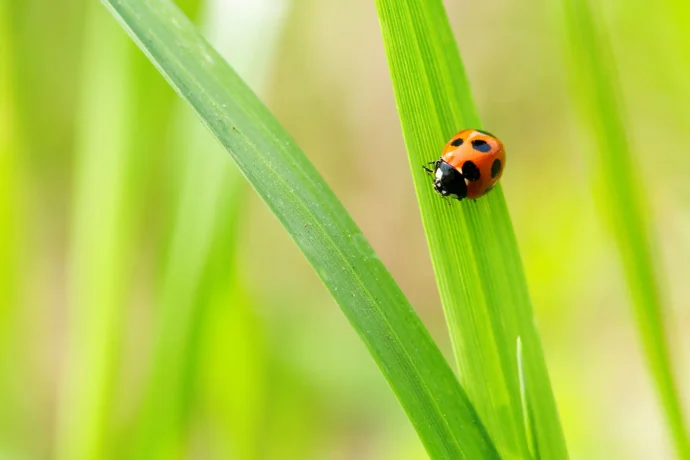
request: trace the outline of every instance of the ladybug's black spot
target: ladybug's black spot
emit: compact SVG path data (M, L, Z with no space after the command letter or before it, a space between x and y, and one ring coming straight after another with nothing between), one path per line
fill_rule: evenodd
M476 150L485 153L489 152L491 150L491 146L485 141L481 139L476 139L472 141L472 147Z
M467 180L472 182L477 181L480 177L480 171L474 162L470 161L463 162L462 169L463 175Z
M462 138L458 138L454 140L453 140L450 145L457 147L458 147L464 143L462 142L464 142Z
M501 170L502 165L500 160L499 159L495 159L492 164L491 171L491 177L493 178L497 177Z
M493 134L487 131L476 129L475 130L475 131L480 133L486 135L496 138Z

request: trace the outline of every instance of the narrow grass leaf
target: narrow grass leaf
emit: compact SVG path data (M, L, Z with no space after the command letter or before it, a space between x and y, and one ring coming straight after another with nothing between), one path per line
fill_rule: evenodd
M212 244L214 237L233 239L231 234L217 235L218 224L229 215L229 205L219 206L238 191L239 178L218 153L219 147L189 111L180 111L175 131L180 134L175 143L180 146L185 159L178 185L181 191L175 212L172 237L166 252L162 281L158 291L157 326L155 334L152 367L138 424L134 456L138 458L156 459L182 456L187 447L185 434L189 421L189 409L195 397L194 389L197 371L196 365L202 345L202 337L195 333L202 325L208 304L202 298L204 294L200 287L212 253ZM222 255L231 266L233 258L232 241ZM198 152L205 152L203 156L197 158ZM160 391L163 386L167 391Z
M245 215L243 203L249 191L244 182L235 181L238 188L234 193L225 195L218 207L220 219L211 248L211 255L200 286L198 304L204 305L205 314L200 329L200 334L203 338L199 355L199 369L204 381L198 383L201 402L205 415L217 422L218 432L211 456L222 458L233 457L251 460L263 458L262 448L266 443L266 415L280 409L270 405L270 383L268 377L270 362L263 323L242 281L242 269L236 258L239 232ZM232 175L239 175L235 170Z
M310 262L365 343L398 397L430 454L433 458L468 459L496 458L496 453L471 405L430 336L389 274L350 217L311 164L270 113L235 73L203 39L195 28L173 3L167 0L103 0L112 12L181 96L190 103L213 133L226 148L241 171L286 229Z
M578 102L584 124L593 136L596 152L593 180L603 219L609 224L617 246L637 320L637 326L651 372L672 436L678 456L683 459L690 459L690 444L672 371L663 317L664 309L657 264L654 256L656 252L655 241L648 217L651 215L644 190L645 183L636 166L626 131L618 80L610 43L589 2L581 0L563 0L571 60L571 71L575 98Z
M69 254L70 279L69 290L67 358L63 369L56 440L56 458L81 460L102 458L107 451L105 446L108 423L112 418L113 381L116 368L120 325L122 321L127 256L128 214L126 210L126 182L132 126L130 88L133 79L129 65L133 48L118 28L113 26L98 4L93 4L87 9L83 74L75 163L75 182Z
M431 256L463 386L504 458L529 458L529 450L525 434L515 342L521 336L531 410L537 431L538 449L546 459L562 459L568 457L538 334L534 324L531 302L512 225L500 185L480 200L448 204L435 193L422 166L437 159L446 141L459 130L466 128L481 128L461 59L441 0L411 0L403 2L392 0L376 0L378 11L400 118ZM509 165L511 152L508 144L507 151Z
M31 448L26 447L29 437L26 432L31 424L21 396L25 394L26 360L18 359L17 350L22 350L23 338L17 326L20 301L20 270L23 266L20 256L26 249L27 239L22 237L21 231L27 223L21 192L23 188L23 172L20 166L23 150L17 113L16 88L14 71L16 64L13 43L16 37L11 26L9 2L1 2L0 7L0 223L0 317L0 373L3 377L0 381L0 440L5 455L13 457L29 456Z
M532 459L537 460L541 458L537 449L538 445L535 435L536 431L533 418L530 412L531 405L528 401L527 384L525 373L523 359L522 345L520 337L517 338L517 354L520 388L523 417L523 421L526 431L526 436L530 453Z
M18 162L19 137L18 120L16 120L13 77L14 68L11 30L9 26L9 4L3 3L0 7L0 222L4 223L0 228L0 335L5 336L6 332L4 328L8 325L11 307L15 303L19 247L18 242L20 220Z

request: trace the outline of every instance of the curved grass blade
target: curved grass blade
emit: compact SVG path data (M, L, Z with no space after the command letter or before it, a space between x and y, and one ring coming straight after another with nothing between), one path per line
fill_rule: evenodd
M283 225L305 255L367 346L410 418L432 458L465 459L497 458L495 450L466 396L435 344L396 284L345 210L310 163L270 113L235 73L203 39L194 27L170 0L102 0L108 7L179 94L190 103L213 133L226 148L241 171Z
M663 317L664 307L654 255L656 250L650 225L646 217L650 215L642 186L644 182L637 171L626 132L616 71L608 38L598 23L587 0L564 0L574 88L584 122L591 131L597 150L594 182L604 219L611 226L626 277L645 353L679 458L690 459L690 445L676 385L673 378Z
M523 416L515 342L521 336L530 408L536 429L537 449L545 459L567 459L567 451L552 392L538 333L534 325L531 303L511 222L500 185L480 200L446 204L434 192L421 166L437 159L445 142L460 129L481 127L460 56L441 0L376 0L393 85L425 231L463 387L480 415L502 456L506 458L530 458Z

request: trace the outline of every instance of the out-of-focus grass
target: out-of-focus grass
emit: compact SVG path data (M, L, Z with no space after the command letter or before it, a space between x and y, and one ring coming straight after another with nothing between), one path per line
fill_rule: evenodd
M220 434L208 454L213 458L267 459L264 438L268 432L270 391L269 381L271 369L263 325L257 316L255 303L243 285L236 257L241 226L246 220L246 205L249 188L211 134L185 105L195 142L189 143L187 155L190 161L205 165L202 174L194 167L188 171L198 174L197 182L219 177L221 184L216 200L213 237L210 243L208 260L197 290L196 301L204 313L196 332L200 345L195 369L197 401L206 417L217 424ZM205 34L241 72L242 76L257 93L264 93L271 63L283 29L286 0L267 1L247 0L233 3L234 13L230 19L224 13L229 6L223 2L207 3L203 21ZM273 440L278 452L295 448L294 458L305 457L301 442L281 442ZM295 417L296 424L301 417Z
M564 0L564 7L571 58L571 70L574 92L580 108L583 122L592 135L596 151L592 177L603 218L612 230L626 278L637 321L637 325L654 382L662 403L678 456L683 459L690 458L690 445L679 398L671 367L664 321L665 307L661 290L661 279L655 258L656 244L649 217L651 213L645 192L649 171L644 175L638 170L626 131L616 67L606 31L596 19L603 16L593 14L589 0Z
M132 1L104 1L172 85L195 109L228 151L243 173L276 215L314 267L365 343L399 398L431 456L435 458L495 458L496 452L474 411L440 352L392 279L346 212L307 160L269 113L231 69L199 35L183 14L169 1L144 2Z
M116 369L119 332L121 322L128 261L126 248L132 246L127 240L129 221L126 209L127 175L133 120L131 116L131 76L128 53L131 48L120 32L110 24L95 4L87 9L83 74L78 136L75 159L73 211L71 230L68 332L68 358L63 370L56 439L58 459L101 459L105 453L104 434L109 428L108 421L112 419L112 384Z
M436 0L399 2L379 0L377 4L400 118L429 247L463 385L504 458L525 458L542 456L551 459L567 458L567 452L532 311L531 302L511 222L500 185L479 201L466 200L449 206L436 195L422 166L438 158L445 142L460 129L481 127L465 73L442 3ZM536 439L535 452L530 452L527 433L531 431ZM522 369L518 369L517 341L522 343ZM525 398L521 397L520 372L524 372ZM511 150L507 145L507 164L511 162ZM534 420L531 428L524 425L523 420Z
M16 354L12 352L20 335L13 327L16 323L16 311L13 307L18 302L21 246L20 227L24 219L20 197L22 172L19 166L18 156L22 153L16 116L14 75L12 71L15 62L11 44L13 38L9 24L7 1L0 4L0 244L0 395L0 445L4 444L7 450L18 449L17 440L21 438L18 434L19 428L16 422L17 416L13 413L18 407L13 386L14 379L4 377L14 375L13 368L17 361Z
M252 322L251 304L236 277L235 261L237 228L242 222L241 206L245 198L245 185L225 155L222 148L186 106L181 106L172 144L181 146L178 153L183 159L179 172L180 188L172 236L168 247L162 282L158 292L160 319L157 329L152 371L148 382L133 455L138 458L168 458L172 455L177 456L189 448L186 434L190 420L196 419L191 409L198 398L200 375L208 375L212 382L213 394L225 402L221 405L231 417L221 417L224 436L220 439L232 439L233 443L217 446L216 456L237 455L241 458L257 458L259 421L264 411L257 410L264 397L263 375L260 370L266 361L260 350L260 330L256 321ZM240 53L238 43L243 43L241 52L257 56L261 47L270 46L270 40L265 35L260 43L250 43L242 40L242 18L236 17L237 24L218 25L219 16L212 16L211 5L207 5L206 28L211 30L211 40L236 44L233 55ZM258 26L280 29L279 24L266 23ZM262 80L255 70L249 77L254 80ZM221 360L215 349L226 350ZM226 328L225 334L218 334L218 326ZM234 40L226 36L235 34ZM217 418L220 411L213 411ZM220 385L223 391L215 389Z
M143 410L138 420L137 441L134 445L136 458L165 458L182 455L186 442L184 434L194 400L200 355L205 336L199 332L213 302L208 299L208 290L219 289L215 286L203 285L204 276L209 270L210 258L219 258L226 263L224 268L215 263L215 269L226 274L223 284L233 287L235 232L226 222L237 225L239 215L235 209L242 198L238 176L220 154L218 145L186 110L177 122L178 129L184 136L175 136L184 160L181 171L180 190L173 226L173 233L166 252L163 275L157 294L158 323L154 333L154 352L146 386ZM214 250L212 246L215 240L226 240L221 251ZM235 308L234 302L228 302L225 308ZM233 359L230 351L227 359Z
M16 288L18 266L16 265L19 248L17 244L19 213L18 186L19 178L16 157L19 152L19 141L16 126L18 120L15 119L13 69L14 58L10 44L12 39L9 24L8 12L5 2L0 7L0 63L4 63L0 69L0 222L4 222L0 227L0 330L8 324L9 306L12 302Z
M214 236L209 247L209 257L202 274L194 304L201 317L193 334L199 345L194 366L188 369L185 377L190 384L187 392L196 394L195 403L202 408L192 415L191 420L214 422L218 432L212 444L205 447L211 457L253 459L274 458L265 454L271 450L264 441L267 435L273 439L271 446L279 456L281 451L296 450L291 459L306 456L300 449L304 445L298 439L285 441L275 437L275 431L270 429L271 375L276 372L267 349L266 332L255 311L255 304L240 280L241 267L237 266L236 258L238 230L243 219L248 189L238 173L219 151L218 155L214 161L224 162L221 170L230 181L226 183L215 208L217 219ZM210 134L204 129L203 135L209 140ZM221 148L217 144L208 153ZM292 423L300 423L298 415ZM283 412L276 407L275 413ZM304 415L310 413L305 407Z
M673 92L676 94L680 93L684 98L684 104L677 104L681 107L686 107L690 96L690 87L687 83L686 75L690 72L690 35L687 30L687 25L690 20L690 5L683 0L668 0L657 5L659 13L656 17L656 22L652 23L656 37L661 38L662 46L666 48L668 54L664 53L661 57L665 60L663 70L668 73L664 77L673 83ZM680 112L675 118L682 118L673 122L688 123L687 117L682 116L686 112ZM638 10L633 10L629 12L633 14ZM644 16L644 20L648 20L648 16ZM684 123L684 127L689 126Z
M137 423L139 427L134 455L141 458L166 458L190 447L186 435L190 422L203 423L204 415L217 423L222 431L208 451L215 457L260 458L260 427L265 413L261 402L266 400L266 357L262 345L261 325L252 311L252 303L237 278L235 263L238 227L243 221L242 211L246 187L239 174L223 153L222 148L185 105L181 110L173 144L181 146L179 154L182 158L179 200L162 283L159 290L161 321L158 328L155 355L142 415ZM206 3L205 26L213 41L231 44L226 51L247 68L248 78L257 85L264 81L266 65L259 62L270 58L273 44L267 33L247 41L244 33L251 27L280 32L280 14L257 16L261 9L246 8L233 17L232 24L218 22L225 16L215 11L222 3ZM214 401L204 401L202 415L191 409L210 393ZM166 392L159 391L161 384L167 388ZM252 67L243 61L252 61Z
M158 131L153 126L164 126L169 117L139 111L134 95L146 93L155 97L156 92L147 92L148 83L136 67L136 49L100 5L90 3L86 10L80 102L77 108L77 125L74 164L74 183L69 254L69 308L67 332L68 341L59 399L56 435L56 459L101 459L114 448L114 435L119 427L115 422L116 386L124 316L129 310L121 308L131 300L131 289L136 258L132 251L135 244L132 219L141 209L135 204L142 193L142 182L133 181L133 165L141 166L137 147L142 144L141 130Z

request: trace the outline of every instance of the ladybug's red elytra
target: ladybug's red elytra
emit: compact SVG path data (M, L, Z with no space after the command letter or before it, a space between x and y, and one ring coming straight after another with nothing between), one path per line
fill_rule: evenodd
M441 156L437 161L429 163L433 168L424 167L426 171L434 176L434 189L443 196L460 200L467 198L474 200L484 195L494 187L501 177L505 166L505 150L500 140L488 132L475 129L468 129L459 132L448 141L443 150Z

